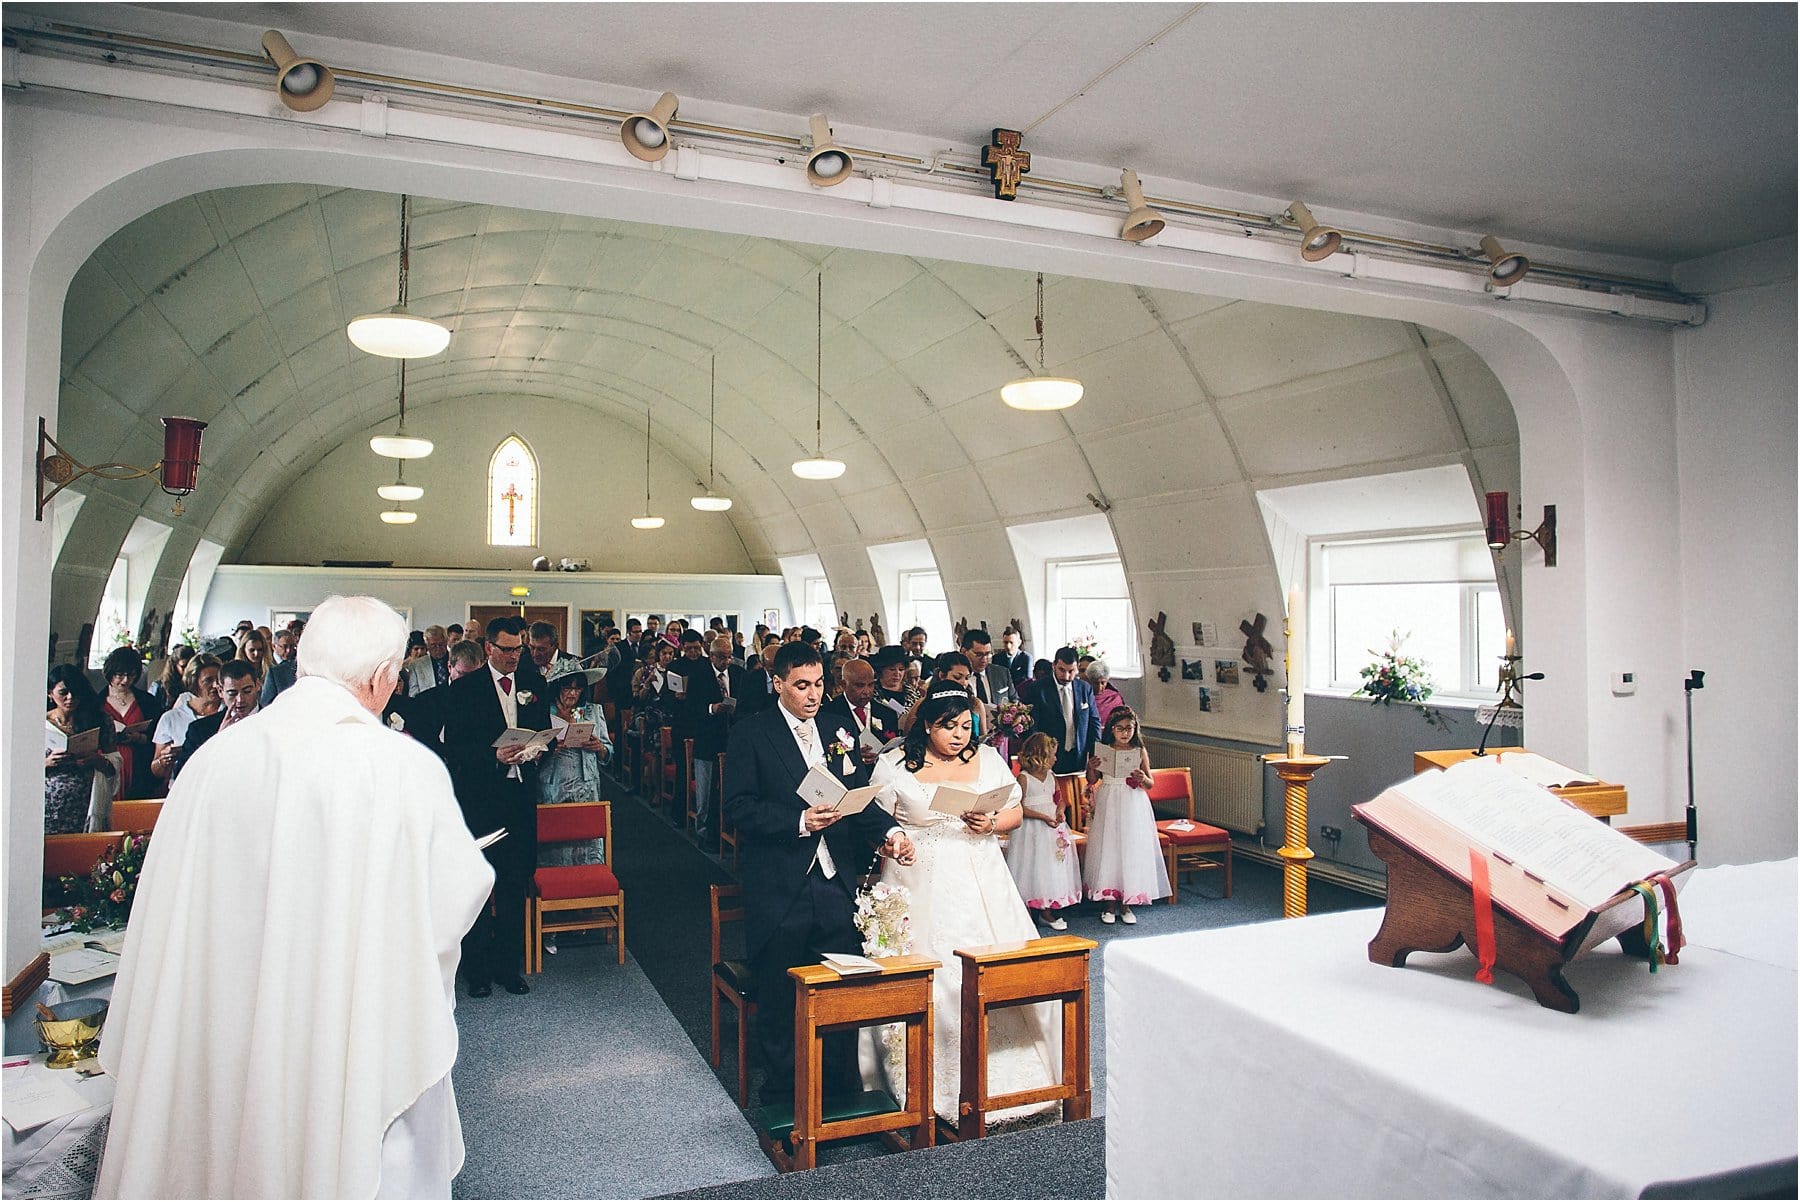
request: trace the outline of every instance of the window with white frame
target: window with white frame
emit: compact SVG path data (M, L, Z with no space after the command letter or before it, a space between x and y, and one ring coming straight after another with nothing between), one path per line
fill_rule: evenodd
M805 577L802 585L801 624L810 626L829 636L829 632L838 625L838 614L827 577L821 575Z
M215 573L224 553L224 546L203 538L198 540L181 583L173 612L175 616L172 638L179 643L193 639L190 645L198 646L198 627L205 600ZM184 638L190 630L195 633Z
M1046 636L1041 658L1049 658L1056 648L1067 645L1090 648L1098 657L1104 659L1113 675L1134 676L1141 670L1136 625L1120 557L1107 557L1056 559L1046 561Z
M516 435L509 435L496 449L490 459L488 495L489 509L487 544L494 546L535 546L537 541L538 469L536 458L524 441Z
M1322 604L1313 609L1309 632L1322 643L1331 688L1353 691L1362 686L1361 669L1388 650L1398 636L1402 653L1422 661L1430 671L1437 696L1489 699L1496 695L1497 657L1503 653L1506 628L1490 555L1481 532L1462 534L1315 542L1310 556L1316 580L1310 594ZM1309 665L1319 666L1319 656L1309 653Z
M120 555L116 559L105 588L96 618L87 667L96 669L101 668L107 655L127 638L130 631L128 609L130 562L126 556Z
M922 627L926 633L926 647L938 653L955 648L952 622L940 572L934 569L914 569L900 571L897 609L899 630L903 632L915 626Z

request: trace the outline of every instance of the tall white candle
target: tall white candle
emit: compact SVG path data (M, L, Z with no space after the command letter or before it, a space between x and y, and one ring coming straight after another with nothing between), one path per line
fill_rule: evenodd
M1512 631L1508 629L1505 635L1505 653L1507 657L1511 657L1516 654L1515 647L1515 637Z
M1290 756L1304 753L1304 646L1305 622L1303 590L1297 586L1288 593L1287 680L1288 695L1286 725L1286 743Z

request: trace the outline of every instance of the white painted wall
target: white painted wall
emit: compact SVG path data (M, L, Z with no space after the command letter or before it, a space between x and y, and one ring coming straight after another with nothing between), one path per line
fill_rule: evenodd
M331 560L390 561L396 566L440 566L528 570L533 557L588 559L595 571L748 573L754 570L729 513L701 513L688 504L696 491L694 477L664 451L652 450L651 507L667 521L659 531L638 531L628 521L644 508L644 432L568 402L527 396L467 398L416 408L409 407L408 430L437 444L432 456L406 464L406 482L426 488L425 498L407 505L421 515L412 526L388 526L377 515L389 506L374 490L394 480L396 461L372 453L365 434L350 439L292 485L270 509L236 558L245 563L318 563ZM504 436L521 433L539 461L539 547L490 547L485 540L488 460ZM368 431L389 430L391 421Z
M469 605L511 604L510 586L530 587L529 604L570 606L569 641L578 647L580 610L614 608L621 626L628 612L741 614L741 626L748 634L769 607L781 611L781 626L791 621L786 586L780 576L593 572L581 573L514 571L391 569L333 569L253 565L222 565L217 571L203 612L201 631L214 632L228 630L245 616L260 624L267 621L269 609L311 608L332 594L369 594L411 614L413 628L467 621Z
M1677 679L1658 681L1659 690L1677 697L1687 669L1705 671L1705 688L1694 695L1694 751L1701 862L1749 862L1796 854L1796 474L1795 245L1791 238L1763 246L1747 261L1693 264L1693 278L1712 287L1708 324L1674 336L1681 562L1679 578L1665 574L1664 587L1680 600L1682 659L1674 665ZM1685 798L1685 776L1676 779L1670 818L1677 817ZM1679 713L1668 728L1669 743L1682 755Z

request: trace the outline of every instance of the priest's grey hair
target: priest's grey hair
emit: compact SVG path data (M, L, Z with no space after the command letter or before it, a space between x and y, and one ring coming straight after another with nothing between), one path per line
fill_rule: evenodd
M359 687L380 673L389 684L397 680L408 637L407 624L391 606L376 598L368 596L331 596L314 609L297 650L297 675L320 677L350 688Z

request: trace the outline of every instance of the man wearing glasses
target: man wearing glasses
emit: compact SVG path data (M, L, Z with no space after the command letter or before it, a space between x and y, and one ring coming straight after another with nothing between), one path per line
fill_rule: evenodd
M495 748L493 744L507 728L548 729L551 702L544 681L529 658L524 658L526 623L516 615L495 618L486 625L487 664L450 682L444 725L444 749L458 801L471 834L479 838L503 826L508 834L483 852L495 870L494 915L484 907L463 943L462 965L470 997L488 997L496 981L512 995L530 992L523 978L526 899L536 862L536 810L531 785L538 766L518 747Z

